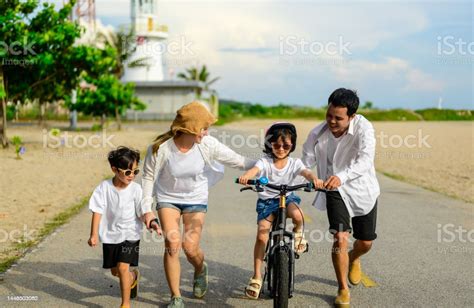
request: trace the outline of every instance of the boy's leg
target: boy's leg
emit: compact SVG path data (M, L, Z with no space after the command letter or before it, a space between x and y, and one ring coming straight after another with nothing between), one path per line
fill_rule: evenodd
M181 214L178 210L170 208L160 208L158 213L165 239L164 265L166 277L171 293L171 297L181 297L180 288L180 269L179 254L181 246L181 236L179 226Z
M133 282L133 276L130 271L130 266L128 263L118 262L117 267L119 275L121 292L122 298L122 306L126 306L129 307L130 305L130 297L131 289L130 287Z
M112 269L111 267L111 274L116 277L119 277L119 273L117 267L113 267Z

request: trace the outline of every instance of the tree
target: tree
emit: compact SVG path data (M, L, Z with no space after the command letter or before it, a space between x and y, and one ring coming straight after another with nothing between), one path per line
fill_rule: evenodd
M370 101L366 101L364 105L363 104L362 109L372 109L373 107L373 102Z
M199 99L200 98L202 93L202 90L208 91L210 90L210 86L218 80L220 79L220 77L216 77L210 80L209 81L210 74L208 70L207 69L206 65L204 65L200 68L196 67L191 67L187 69L186 70L186 74L182 72L178 74L178 77L184 79L184 80L197 81L201 82L205 85L203 89L200 88L196 89L196 95Z
M134 85L131 83L124 84L113 74L106 74L100 76L96 79L86 75L84 78L90 86L80 89L77 94L77 100L76 104L70 106L70 108L88 114L101 117L101 126L104 127L105 123L105 118L109 115L115 115L120 130L121 128L121 124L120 115L125 111L132 108L136 110L144 110L146 106L135 97L134 92Z

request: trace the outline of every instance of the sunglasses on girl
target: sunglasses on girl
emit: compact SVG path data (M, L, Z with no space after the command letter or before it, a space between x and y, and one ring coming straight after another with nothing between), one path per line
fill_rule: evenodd
M292 144L284 143L285 144L276 143L272 143L272 145L273 149L278 150L283 147L284 150L290 150L292 148Z
M125 169L117 168L120 172L122 172L125 176L129 176L133 173L135 175L139 174L140 170L138 168L133 170L129 169L123 170Z

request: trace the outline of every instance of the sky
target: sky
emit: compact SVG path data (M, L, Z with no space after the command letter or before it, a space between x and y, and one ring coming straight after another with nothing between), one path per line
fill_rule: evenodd
M171 78L189 66L206 64L212 76L219 76L220 80L213 85L220 97L269 105L281 103L319 107L325 105L333 89L344 87L356 90L362 103L370 100L378 108L436 108L441 98L443 108L474 109L473 65L474 61L473 23L474 10L472 1L318 1L287 0L283 1L263 1L223 0L203 1L159 0L158 5L158 21L169 26L168 51L165 55L165 78ZM115 27L130 23L130 0L96 0L96 14L103 24Z

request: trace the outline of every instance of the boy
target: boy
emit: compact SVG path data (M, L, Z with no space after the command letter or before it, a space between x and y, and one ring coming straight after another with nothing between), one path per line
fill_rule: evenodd
M130 298L136 298L138 291L138 286L140 274L137 268L130 272L130 266L138 267L140 234L142 230L142 223L141 219L144 215L141 208L142 192L141 186L133 181L135 176L139 173L138 165L140 158L140 153L125 147L121 147L109 153L108 158L111 168L115 176L111 179L105 180L94 190L89 202L89 208L92 212L91 234L88 242L89 246L94 247L98 244L99 237L103 245L103 268L110 269L113 276L119 277L122 300L121 307L130 307ZM156 219L151 222L152 227L160 234L161 230Z

